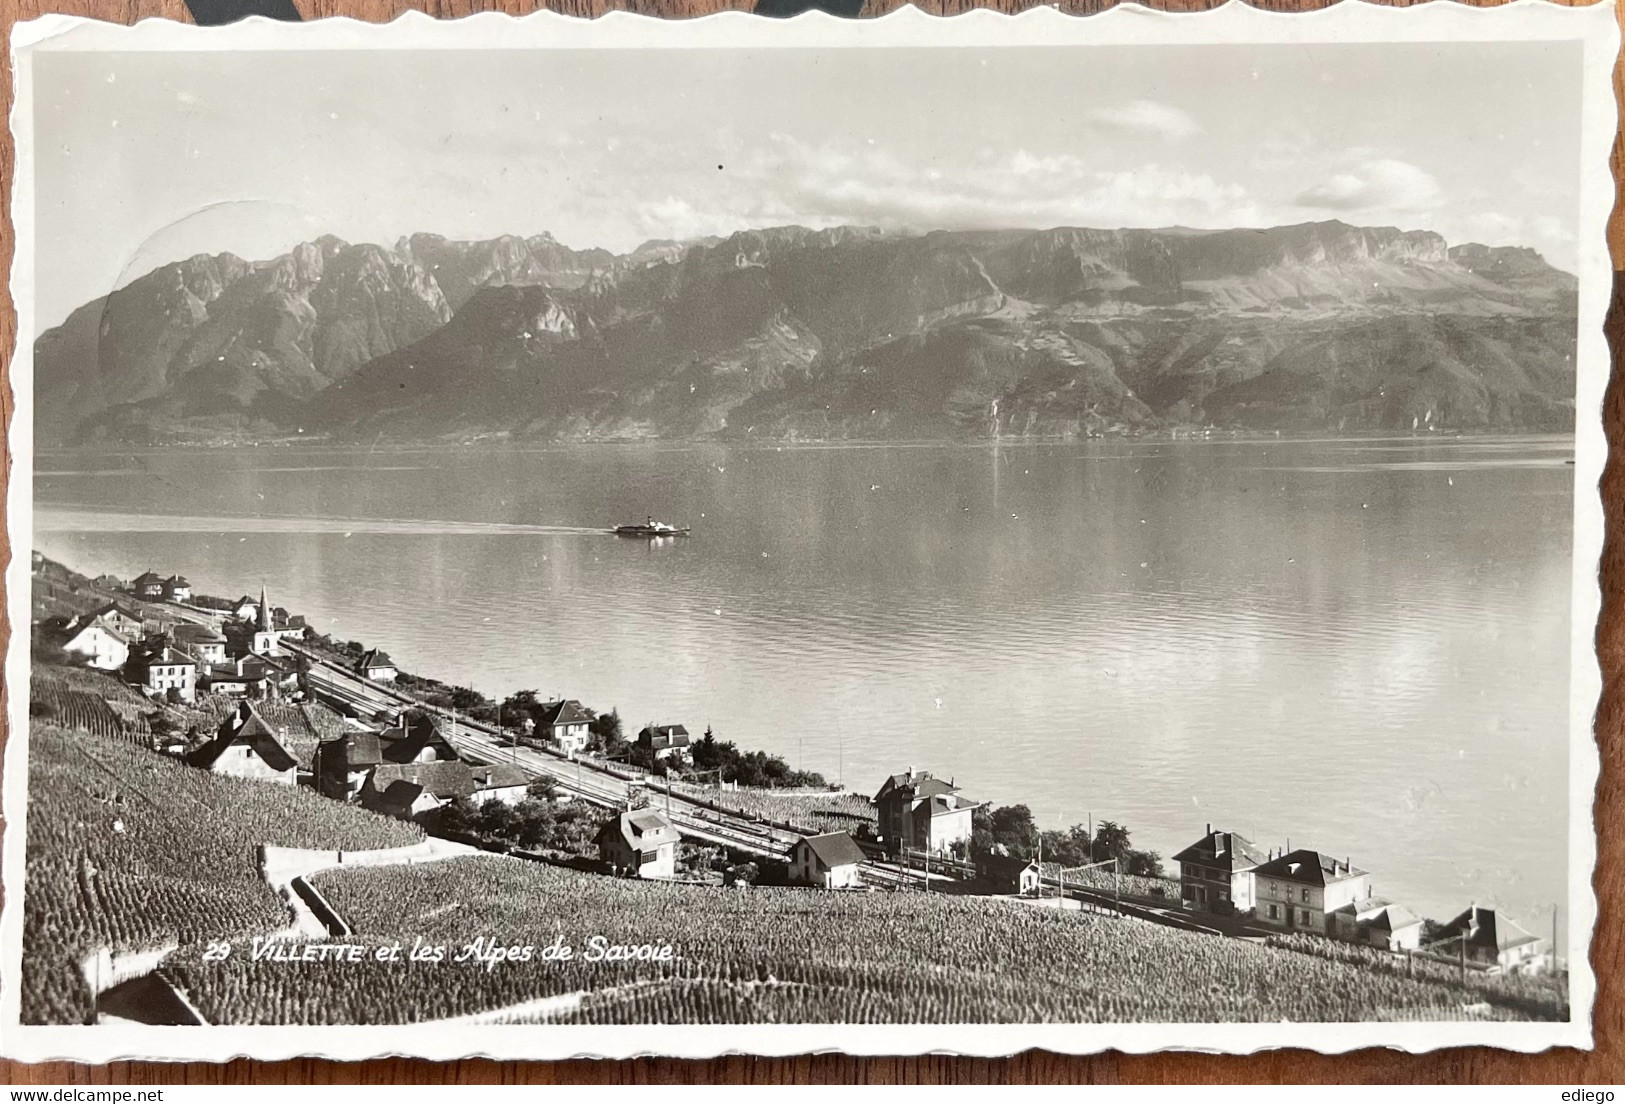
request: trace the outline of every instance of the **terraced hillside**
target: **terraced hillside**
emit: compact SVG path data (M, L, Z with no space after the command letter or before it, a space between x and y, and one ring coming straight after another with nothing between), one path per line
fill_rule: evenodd
M266 933L286 926L289 914L258 873L256 850L264 843L303 847L381 848L421 840L418 828L319 797L313 791L211 775L126 742L36 723L30 727L22 1003L22 1020L28 1023L79 1023L92 1015L91 997L78 970L83 957L105 947L117 954L178 942L185 948L212 940Z
M173 971L212 1022L387 1023L509 1011L507 1019L529 1022L1018 1022L1347 1020L1519 1018L1532 1013L1526 1004L1485 1002L1444 982L1419 980L1240 941L1190 934L1130 919L1035 908L1007 901L913 893L844 894L785 889L737 890L626 881L501 858L477 857L426 866L323 873L314 882L367 946L442 944L450 957L477 938L538 949L529 961L357 963L339 971L326 964L202 963L191 953ZM594 936L614 945L670 942L672 960L588 961ZM575 949L570 961L543 961L539 951L559 940Z

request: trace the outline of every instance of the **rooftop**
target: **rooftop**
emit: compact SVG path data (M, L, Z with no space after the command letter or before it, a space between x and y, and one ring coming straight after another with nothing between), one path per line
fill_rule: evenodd
M675 844L680 838L676 828L659 812L647 808L622 813L607 822L600 828L597 838L601 843L607 838L618 835L628 848L641 853L654 851L667 844Z
M801 837L799 843L806 845L826 868L832 868L865 862L866 857L852 837L847 832L835 832L812 836Z
M188 758L192 765L204 768L212 767L229 748L240 745L247 746L274 771L286 771L296 766L296 761L281 743L277 735L249 703L244 703L222 722L215 737L192 753Z
M537 724L551 726L591 723L592 718L577 700L562 700L545 703L538 708L537 715Z
M1173 860L1181 863L1217 867L1234 872L1250 869L1268 861L1268 856L1245 837L1233 832L1215 831L1210 824L1204 837L1173 856Z
M1367 871L1355 867L1347 860L1338 860L1311 849L1298 849L1274 859L1269 860L1255 867L1255 874L1310 885L1322 886L1355 877L1367 875Z

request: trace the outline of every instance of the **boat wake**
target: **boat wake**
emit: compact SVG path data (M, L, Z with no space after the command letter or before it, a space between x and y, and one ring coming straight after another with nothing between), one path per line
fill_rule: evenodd
M405 535L542 536L604 535L603 528L428 519L253 515L173 515L66 506L39 505L34 512L34 527L37 532L275 534L318 535Z

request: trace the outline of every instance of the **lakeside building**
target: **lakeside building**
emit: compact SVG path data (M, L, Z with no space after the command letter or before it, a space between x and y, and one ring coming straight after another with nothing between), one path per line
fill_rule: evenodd
M1210 822L1203 837L1172 857L1180 866L1181 898L1187 908L1197 911L1226 915L1248 912L1254 908L1256 888L1254 870L1268 860L1265 852L1237 833L1215 830Z
M235 660L206 664L200 667L198 675L198 687L208 692L225 696L258 699L273 697L277 688L276 673L271 665L261 658L254 656L239 656Z
M528 798L529 776L520 768L511 764L473 765L471 771L476 787L473 799L476 806L482 806L486 801L495 800L510 805L516 805Z
M371 810L403 819L415 819L430 813L455 800L473 797L478 789L469 764L458 760L415 763L382 763L369 772L360 792L360 803Z
M384 762L378 734L372 732L353 732L341 737L320 742L313 755L313 777L317 791L327 797L347 802L357 800L371 772Z
M153 697L167 696L173 692L184 702L195 701L197 678L197 663L189 656L171 647L165 637L160 636L141 648L133 650L126 666L126 672L142 691Z
M1464 945L1466 961L1479 966L1507 973L1538 971L1550 967L1551 951L1548 941L1536 936L1496 910L1474 904L1442 926L1428 944L1428 949L1447 955L1461 954Z
M1343 906L1331 913L1332 927L1330 933L1343 940L1365 944L1392 951L1418 949L1421 940L1422 922L1411 910L1384 897L1368 896Z
M397 763L429 762L458 760L462 757L446 739L436 718L427 713L414 712L403 714L376 735L382 762Z
M82 657L89 666L106 671L116 671L124 667L130 657L132 645L131 639L98 617L68 622L66 636L61 645L63 652Z
M176 574L164 580L162 593L165 600L173 602L182 603L189 601L193 595L190 583L182 576Z
M144 600L159 601L164 600L166 578L148 570L135 578L131 584L131 591L135 596Z
M790 874L792 882L826 889L849 888L862 885L859 869L867 857L847 832L833 832L812 836L800 836L792 846L790 854Z
M621 813L603 823L595 839L601 860L617 875L651 879L667 879L675 876L676 847L680 837L674 825L662 813L646 808Z
M573 753L584 749L589 741L589 728L592 718L578 700L569 699L544 703L534 711L535 729L538 736L554 741L567 752Z
M637 738L638 746L650 752L653 762L659 763L668 760L681 764L692 763L691 738L685 726L678 725L651 725L640 731Z
M1256 886L1255 920L1278 929L1324 935L1333 935L1331 915L1344 906L1370 896L1369 872L1356 868L1347 860L1338 860L1311 849L1298 849L1266 861L1253 869Z
M191 765L214 773L293 786L297 779L297 763L272 729L248 702L243 702L222 722L215 737L191 753L186 760Z
M175 645L203 663L222 663L227 659L227 637L206 625L183 623L175 626L171 635Z
M363 678L375 681L394 681L400 673L386 652L376 649L370 649L363 654L356 664L355 669Z
M132 606L120 601L105 604L86 615L89 619L101 622L132 641L140 639L146 621L141 612Z
M952 782L934 778L929 771L916 771L911 766L906 773L889 776L874 798L878 811L879 837L889 853L896 855L906 849L945 852L960 844L968 845L971 837L973 812L980 804L964 796Z

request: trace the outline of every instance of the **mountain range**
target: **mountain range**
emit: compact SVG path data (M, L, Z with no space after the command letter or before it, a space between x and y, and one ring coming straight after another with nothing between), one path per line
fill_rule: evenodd
M1101 435L1204 425L1255 431L1572 430L1575 392L1576 280L1528 249L1447 244L1438 234L1326 222L1264 229L1064 229L898 233L858 227L752 229L723 238L650 242L627 254L567 248L548 235L464 242L419 233L387 247L322 238L266 262L209 254L161 267L77 311L35 342L36 434L41 445L308 436L374 440L717 438L779 440Z

